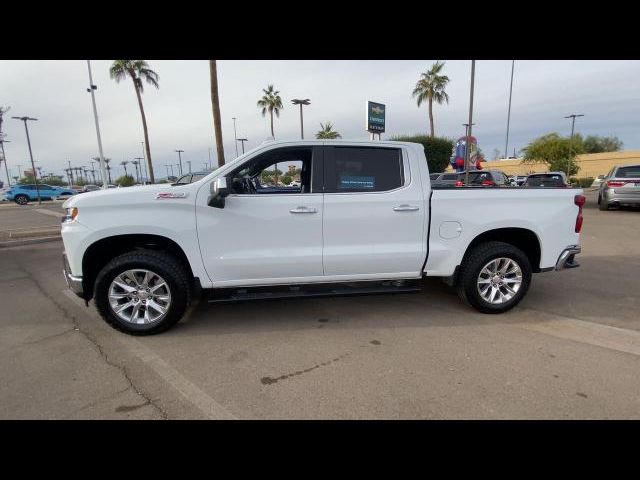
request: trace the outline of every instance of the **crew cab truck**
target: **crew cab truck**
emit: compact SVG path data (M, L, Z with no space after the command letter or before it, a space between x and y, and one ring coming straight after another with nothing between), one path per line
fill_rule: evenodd
M483 313L500 313L517 306L531 285L532 273L576 267L584 198L577 189L542 189L482 188L432 189L423 147L419 144L386 141L362 142L320 141L266 142L193 183L181 185L151 185L86 193L66 200L62 227L64 276L70 288L88 302L92 297L101 316L114 328L133 335L153 334L167 329L181 318L192 299L205 292L237 291L237 298L248 297L255 291L317 292L313 287L328 285L398 285L427 276L441 277L456 289L463 300ZM265 188L265 179L278 186L285 171L300 179L299 186Z

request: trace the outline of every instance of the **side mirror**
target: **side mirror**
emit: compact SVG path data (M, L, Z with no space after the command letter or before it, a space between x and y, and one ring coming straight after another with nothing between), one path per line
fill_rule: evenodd
M213 207L220 208L224 208L225 204L225 197L229 195L229 190L227 184L227 177L220 177L210 184L210 192L211 194L209 198L208 205Z

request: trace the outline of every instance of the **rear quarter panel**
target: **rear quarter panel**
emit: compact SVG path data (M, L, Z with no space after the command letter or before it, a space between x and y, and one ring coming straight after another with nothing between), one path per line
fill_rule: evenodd
M575 223L579 208L574 203L574 196L582 193L582 189L530 189L502 188L470 189L456 189L434 190L431 202L431 219L428 257L424 273L430 276L449 276L454 273L456 266L460 265L469 245L478 235L491 230L502 228L522 228L530 230L537 236L541 247L541 255L540 268L553 267L563 249L572 244L579 244L579 234L575 233ZM451 232L450 225L454 225L461 230L456 238L442 238L441 229ZM442 224L446 222L457 222L458 226L454 223Z

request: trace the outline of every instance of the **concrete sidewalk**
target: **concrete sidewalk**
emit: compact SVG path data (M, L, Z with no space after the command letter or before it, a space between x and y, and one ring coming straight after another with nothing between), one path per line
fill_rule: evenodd
M39 207L37 203L24 206L14 205L2 205L0 208L0 247L17 245L16 241L31 240L29 239L59 238L60 234L60 222L63 212L60 202L44 202Z

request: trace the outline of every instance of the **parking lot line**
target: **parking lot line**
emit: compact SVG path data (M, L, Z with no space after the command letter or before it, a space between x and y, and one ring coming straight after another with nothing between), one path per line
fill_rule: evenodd
M640 332L636 331L557 315L526 308L522 309L522 313L531 312L535 315L535 321L518 323L517 326L524 329L538 332L566 339L640 356Z
M63 217L62 212L55 212L51 210L38 208L36 209L34 209L34 211L42 214L53 216L59 218Z
M179 371L172 367L159 356L135 338L124 335L119 335L115 338L134 355L141 360L204 414L209 419L217 419L234 420L238 418L231 413L223 406L181 374ZM62 293L77 305L83 308L85 307L83 301L66 288Z

